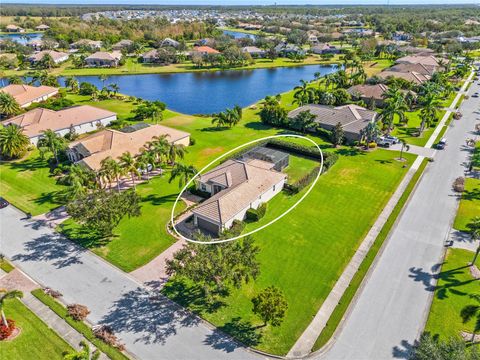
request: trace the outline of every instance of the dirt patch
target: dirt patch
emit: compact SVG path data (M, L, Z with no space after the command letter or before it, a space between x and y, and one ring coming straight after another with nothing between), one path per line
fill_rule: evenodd
M216 147L214 148L207 148L203 149L200 153L201 156L209 156L218 154L223 152L224 150L224 148L222 147Z
M13 341L19 334L20 336L21 331L21 328L19 327L15 327L15 328L12 333L9 337L1 341Z
M461 331L460 334L462 338L466 341L473 343L477 343L480 342L480 334L475 334L475 336L471 333L463 331Z
M184 115L177 115L179 116L175 116L165 121L165 124L170 125L175 125L179 126L188 125L192 123L195 119L195 117Z

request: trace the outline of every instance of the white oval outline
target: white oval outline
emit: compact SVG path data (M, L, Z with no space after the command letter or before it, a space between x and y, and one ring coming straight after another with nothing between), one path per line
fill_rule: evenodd
M223 243L240 239L253 234L269 226L279 220L286 215L301 203L313 189L313 188L318 181L322 173L324 161L322 151L316 142L309 138L308 137L294 134L281 134L279 135L273 135L254 140L238 146L215 159L204 167L191 179L187 183L183 188L177 197L173 205L171 213L171 224L175 233L183 239L189 242L201 244L214 244ZM194 180L204 172L208 168L226 156L246 146L269 139L278 138L282 137L289 137L305 139L314 145L320 153L321 161L320 169L315 179L312 184L301 198L293 205L283 213L266 224L245 234L242 234L232 238L207 242L195 240L188 238L179 233L176 228L174 222L174 211L181 196Z

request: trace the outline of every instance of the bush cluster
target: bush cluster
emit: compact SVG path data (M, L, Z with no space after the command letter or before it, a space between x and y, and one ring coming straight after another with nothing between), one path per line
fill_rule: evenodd
M247 210L246 215L246 219L249 221L254 222L259 220L264 217L265 214L267 209L267 203L261 203L257 209L255 209L251 208Z
M245 227L245 223L243 221L235 220L234 219L232 226L228 229L223 231L220 237L220 239L226 239L238 236L242 233Z

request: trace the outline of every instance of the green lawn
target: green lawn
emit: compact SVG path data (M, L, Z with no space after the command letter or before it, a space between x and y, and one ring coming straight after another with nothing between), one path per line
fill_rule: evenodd
M475 319L465 324L464 324L460 315L461 310L468 305L479 305L474 299L470 299L469 294L480 294L480 284L470 273L468 265L473 258L474 253L463 249L448 249L445 260L442 266L425 330L438 335L445 341L452 336L460 336L460 331L466 331L471 332L475 324ZM475 265L480 266L478 259Z
M464 231L468 231L467 224L471 221L473 217L480 216L480 179L470 178L465 178L465 190L462 196L457 213L453 227L458 230Z
M25 212L29 212L35 215L42 214L60 205L55 200L55 193L63 187L56 184L55 178L50 175L50 169L46 161L40 159L37 149L31 153L21 160L10 162L0 162L0 195Z
M257 242L261 249L259 256L261 267L261 276L254 282L233 291L225 301L226 306L212 313L205 310L197 303L190 307L201 312L203 317L225 331L238 335L240 326L250 331L240 331L241 338L247 333L257 332L262 334L259 344L246 342L262 350L277 354L286 354L309 323L329 293L348 262L396 187L408 169L394 159L398 154L383 150L377 150L367 154L346 149L339 149L340 157L338 161L327 173L322 176L312 192L301 204L281 220L254 235ZM251 313L251 299L259 290L274 284L285 293L289 306L286 317L281 326L275 328L268 326L260 330L254 330L262 322ZM291 198L283 194L276 197L269 203L267 213L261 222L268 222L289 207L302 193ZM186 284L166 288L166 293L177 301L189 305L184 294L195 293L196 289ZM414 157L408 154L410 164ZM258 224L249 224L247 228L256 226Z
M476 143L476 147L474 153L472 157L472 163L474 168L478 170L480 170L480 141Z
M291 184L297 181L305 176L311 172L315 167L320 166L319 162L310 158L299 156L293 155L291 154L289 158L289 166L283 170L288 176L288 182Z
M2 341L0 344L0 355L3 360L22 360L33 359L38 360L63 359L62 353L65 351L71 351L72 349L59 335L52 330L24 305L18 299L6 300L5 312L7 317L16 321L16 325L21 328L21 332L16 338L11 341Z

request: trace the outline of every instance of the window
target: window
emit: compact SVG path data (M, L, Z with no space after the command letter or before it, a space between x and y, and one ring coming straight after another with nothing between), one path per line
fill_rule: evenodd
M206 188L205 184L201 184L201 189L202 191L206 191Z

